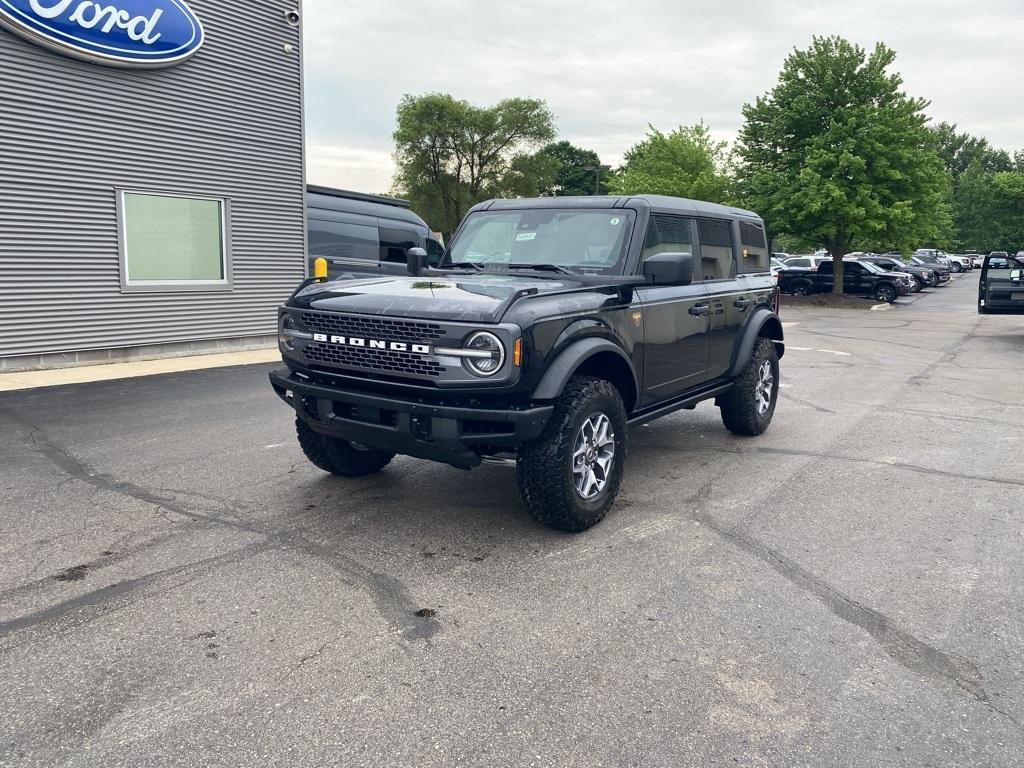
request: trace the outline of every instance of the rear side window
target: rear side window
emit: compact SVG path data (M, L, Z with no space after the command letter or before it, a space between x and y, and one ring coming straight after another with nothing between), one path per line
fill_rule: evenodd
M812 267L811 259L806 258L791 258L785 261L786 266L799 267L804 267L808 268Z
M698 219L698 227L701 249L700 269L703 280L708 281L727 279L733 277L733 239L731 226L728 221L716 219Z
M741 243L741 256L739 266L739 273L765 272L769 270L769 258L766 237L763 227L755 223L743 221L739 223Z
M645 239L642 259L645 260L657 254L664 253L693 253L692 220L683 217L660 214L653 214L650 219Z
M330 260L335 259L377 261L379 249L378 231L377 227L343 222L310 219L308 225L308 245L310 258L324 257Z

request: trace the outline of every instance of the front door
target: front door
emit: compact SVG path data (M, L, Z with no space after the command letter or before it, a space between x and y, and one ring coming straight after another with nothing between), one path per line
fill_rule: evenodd
M711 306L704 284L700 280L699 264L695 258L694 283L687 286L644 286L635 290L643 306L644 344L644 396L642 405L648 405L669 399L705 381L708 377L708 335ZM694 225L691 219L654 213L650 220L643 253L645 259L658 253L675 252L694 253Z

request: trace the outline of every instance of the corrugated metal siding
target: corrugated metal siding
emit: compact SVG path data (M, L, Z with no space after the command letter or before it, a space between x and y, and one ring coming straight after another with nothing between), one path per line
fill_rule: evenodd
M302 88L299 30L286 24L282 4L247 0L188 0L206 28L206 45L188 62L165 70L124 70L92 65L55 54L0 29L0 357L271 334L276 332L276 307L305 275L305 245ZM230 197L234 290L229 292L121 293L115 199L117 187Z

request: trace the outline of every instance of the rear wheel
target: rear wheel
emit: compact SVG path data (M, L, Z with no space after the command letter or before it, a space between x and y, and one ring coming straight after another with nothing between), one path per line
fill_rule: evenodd
M338 476L351 478L366 476L378 472L391 462L395 454L354 444L339 438L327 436L316 432L303 420L296 418L296 426L299 444L307 458L317 467Z
M759 338L750 359L730 391L719 398L722 420L727 429L736 435L753 436L762 434L770 425L778 399L780 374L778 355L774 343L767 338Z
M874 295L875 300L887 303L891 303L895 301L897 296L896 290L892 286L886 285L881 285L875 288Z
M798 282L793 285L792 290L793 293L798 296L811 296L813 291L811 284L807 282Z
M554 529L572 532L583 531L599 522L614 502L623 476L627 439L626 413L619 391L607 380L577 375L571 379L556 402L554 411L540 438L521 449L517 465L517 479L522 497L529 510L538 521Z

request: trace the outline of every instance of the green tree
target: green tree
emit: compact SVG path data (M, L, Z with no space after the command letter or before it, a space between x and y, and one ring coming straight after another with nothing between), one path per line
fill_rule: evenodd
M1012 253L1024 248L1024 171L1004 171L993 174L992 181L995 192L995 201L993 214L998 223L998 240L992 250L1005 250Z
M543 100L516 98L505 99L490 107L479 107L440 92L419 96L405 95L397 107L397 125L394 133L396 170L394 191L408 198L433 227L449 235L472 205L521 184L525 156L555 136L554 117Z
M973 136L967 133L958 133L956 124L941 122L932 129L937 141L937 148L947 169L956 181L973 163L977 163L982 170L989 173L1012 170L1013 162L1008 152L992 148L986 138Z
M626 152L623 165L609 182L609 190L615 194L658 194L724 203L728 190L728 179L724 172L726 143L712 140L709 128L701 122L691 126L680 126L667 135L650 125L646 138Z
M997 195L992 173L984 169L979 161L975 160L960 175L955 184L953 209L958 241L965 246L982 251L994 250L999 242L1001 226L996 217L996 205Z
M785 61L775 88L742 109L745 119L737 144L737 177L742 201L763 215L771 233L822 244L838 258L860 243L884 243L899 250L924 243L944 244L951 235L950 179L937 150L936 134L927 127L926 100L908 97L902 90L902 77L886 72L895 59L895 52L878 43L871 53L839 37L815 37L807 50L794 50ZM842 259L836 258L835 293L842 293Z
M562 196L587 196L594 195L596 168L602 168L600 159L596 152L575 146L568 141L563 140L546 146L539 151L538 155L551 161L555 169L554 178L544 191L547 194ZM601 174L598 184L599 194L606 194L608 190L608 179L606 174Z

